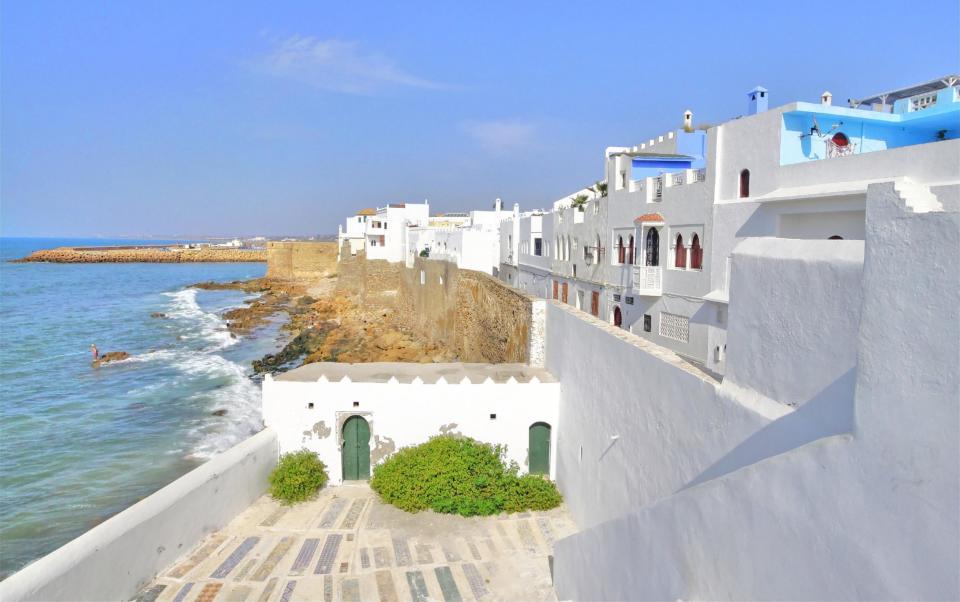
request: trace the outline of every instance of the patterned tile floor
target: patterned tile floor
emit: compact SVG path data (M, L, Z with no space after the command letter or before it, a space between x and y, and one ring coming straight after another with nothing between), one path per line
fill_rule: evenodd
M562 509L551 511L468 519L429 512L408 514L380 502L364 483L325 489L315 501L287 508L264 496L220 531L210 535L134 599L146 602L204 602L209 601L264 602L309 600L327 602L393 601L554 600L548 559L555 540L575 532L575 526Z

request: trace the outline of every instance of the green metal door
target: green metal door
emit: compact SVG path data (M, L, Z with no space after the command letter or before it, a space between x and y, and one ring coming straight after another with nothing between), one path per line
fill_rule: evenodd
M368 479L370 475L370 452L369 447L370 433L369 426L366 420L359 416L352 416L344 423L343 432L342 464L344 480L357 480Z
M550 468L550 444L551 426L545 423L539 422L530 426L529 431L529 472L532 474L549 474Z

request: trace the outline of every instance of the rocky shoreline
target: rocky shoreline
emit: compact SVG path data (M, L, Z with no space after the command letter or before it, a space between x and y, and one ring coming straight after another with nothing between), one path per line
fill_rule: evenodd
M267 250L251 250L203 247L198 249L189 249L172 247L126 248L62 247L35 251L24 258L11 260L12 263L46 262L51 263L168 263L267 262Z
M255 374L278 373L312 362L368 362L395 361L428 363L456 359L451 351L424 341L397 323L392 308L361 303L352 294L334 290L334 277L313 281L262 278L226 283L204 282L191 287L209 290L238 290L261 295L246 302L245 306L229 310L222 314L233 336L246 336L281 312L288 314L281 329L291 337L281 350L252 362Z

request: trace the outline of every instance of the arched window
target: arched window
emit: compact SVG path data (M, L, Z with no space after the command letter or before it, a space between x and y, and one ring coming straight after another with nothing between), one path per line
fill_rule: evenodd
M745 169L740 172L740 177L739 181L740 185L739 192L739 198L748 198L750 195L749 187L750 185L750 174L749 170Z
M632 234L629 237L627 257L627 264L634 264L634 238Z
M693 269L702 269L702 248L701 248L698 234L694 234L691 243L691 252L690 267Z
M645 266L659 266L659 235L656 228L650 228L647 233L645 244L646 248L645 251Z
M676 239L675 260L675 268L686 268L686 250L683 241L682 234L678 234Z
M845 134L841 132L837 132L831 139L834 145L838 147L847 147L850 143L848 138Z
M625 258L625 249L622 236L618 236L617 243L618 263L622 264L626 263Z
M828 238L828 240L843 240L843 237L838 235L833 235Z

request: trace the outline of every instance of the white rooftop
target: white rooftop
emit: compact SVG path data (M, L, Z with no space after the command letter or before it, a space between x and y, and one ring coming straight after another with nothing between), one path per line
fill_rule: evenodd
M558 381L546 370L519 363L501 364L461 363L408 363L396 362L352 363L319 362L305 365L273 377L278 381L316 382L322 376L332 382L341 381L345 375L353 382L387 383L391 378L396 378L399 383L411 383L417 376L426 384L434 384L442 377L449 384L459 383L466 377L473 384L483 383L487 378L498 384L506 383L511 377L518 383L527 385L535 376L541 383L554 383Z

